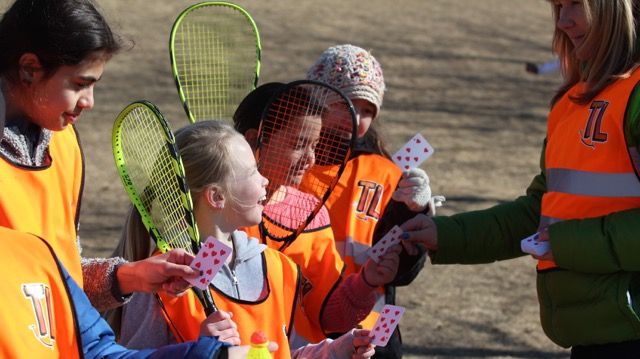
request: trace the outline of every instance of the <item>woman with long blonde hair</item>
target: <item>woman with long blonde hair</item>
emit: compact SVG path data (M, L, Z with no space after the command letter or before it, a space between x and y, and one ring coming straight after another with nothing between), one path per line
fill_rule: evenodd
M537 284L542 326L548 337L560 346L571 347L571 358L638 358L640 351L640 193L640 110L638 28L638 2L633 0L553 0L552 5L556 28L552 45L561 61L564 82L552 100L539 175L534 178L525 195L513 201L486 210L435 218L419 216L403 224L405 237L429 248L433 263L482 263L522 256L521 240L534 234L540 246L549 248L532 256L537 260Z

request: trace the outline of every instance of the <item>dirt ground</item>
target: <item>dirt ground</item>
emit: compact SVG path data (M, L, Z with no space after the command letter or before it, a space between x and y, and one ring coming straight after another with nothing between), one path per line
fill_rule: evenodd
M524 72L525 61L542 62L552 57L549 47L553 27L549 5L544 0L456 0L348 1L238 0L253 16L260 29L263 47L261 82L302 79L307 68L326 47L340 43L350 43L372 50L383 66L388 89L381 116L390 149L395 150L417 132L422 133L436 149L436 154L423 165L430 175L434 193L446 195L448 200L440 215L488 207L521 194L538 170L539 150L543 139L549 98L559 83L559 75L535 76ZM535 263L529 256L515 260L478 266L427 266L411 287L399 289L398 303L408 308L402 324L406 358L567 358L569 352L548 340L540 328L535 290ZM114 118L125 105L134 100L147 99L157 104L176 128L187 123L170 73L168 35L174 18L190 1L176 0L146 1L98 0L116 30L135 43L134 48L112 59L95 91L96 103L94 110L84 115L79 125L87 161L87 173L81 220L81 235L85 256L108 256L117 241L128 203L115 169L111 153L111 128ZM0 0L3 9L9 1Z

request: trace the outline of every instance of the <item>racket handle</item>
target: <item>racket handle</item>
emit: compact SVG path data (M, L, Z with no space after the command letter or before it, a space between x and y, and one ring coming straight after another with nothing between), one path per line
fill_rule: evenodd
M218 309L215 304L212 297L209 289L202 291L203 293L203 297L204 303L203 303L206 315L208 316L213 313L217 311Z
M203 306L206 314L208 316L218 310L214 303L213 299L209 290L202 290L193 286L192 289L196 296Z

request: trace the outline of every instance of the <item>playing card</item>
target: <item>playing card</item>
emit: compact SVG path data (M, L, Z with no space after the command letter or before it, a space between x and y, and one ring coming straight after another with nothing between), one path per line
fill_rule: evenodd
M215 276L227 258L232 252L232 248L221 242L210 235L202 245L200 250L189 266L195 270L200 271L201 275L194 279L187 279L187 281L196 287L204 290L208 288L208 285Z
M395 153L392 157L392 159L397 166L404 171L417 167L434 153L434 149L420 133L418 133Z
M397 326L401 318L405 311L404 307L392 305L385 305L382 310L378 319L372 328L369 336L372 338L371 343L377 346L385 347L390 337Z
M521 250L526 253L532 254L538 256L542 256L550 250L550 246L549 241L539 241L539 233L536 233L526 238L521 241Z
M367 251L369 256L377 263L379 262L381 256L383 256L387 252L389 248L395 245L401 241L400 235L403 233L402 229L396 225L386 234L372 247Z

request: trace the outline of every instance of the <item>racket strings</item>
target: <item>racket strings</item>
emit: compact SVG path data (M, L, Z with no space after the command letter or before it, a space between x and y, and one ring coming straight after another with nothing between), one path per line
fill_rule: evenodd
M328 225L326 217L316 218L316 214L322 207L324 201L335 184L343 163L347 160L353 135L353 117L349 103L328 87L316 85L304 85L288 89L271 102L267 108L261 124L258 167L262 174L269 179L269 201L265 207L262 225L270 237L279 240L296 235L306 228L322 227ZM315 172L322 172L322 177L317 176Z
M255 85L258 41L250 20L240 11L227 6L201 6L189 12L180 22L173 39L174 61L181 87L189 109L197 120L208 119L230 119L238 104Z
M185 218L185 205L190 204L181 198L185 195L181 192L180 174L176 173L177 164L175 158L167 146L164 130L151 111L145 108L139 107L128 113L122 123L122 149L129 176L142 202L143 209L149 213L155 226L164 240L168 243L170 248L182 248L190 252L192 251L192 242L191 237L193 229Z

